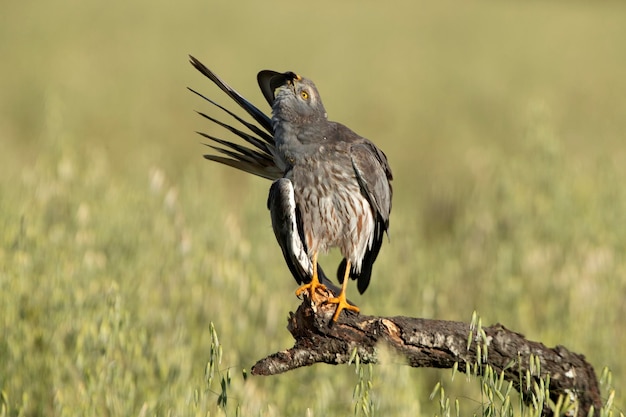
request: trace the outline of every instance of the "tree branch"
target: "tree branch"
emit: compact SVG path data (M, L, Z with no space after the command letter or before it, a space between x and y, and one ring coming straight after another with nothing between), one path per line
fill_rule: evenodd
M593 368L585 360L584 356L569 351L561 346L549 348L540 343L526 340L523 335L509 330L499 324L474 330L466 323L405 317L379 317L342 313L338 322L329 326L335 306L327 304L314 304L306 296L295 313L290 313L288 328L295 339L295 345L290 349L275 353L257 362L251 370L253 375L273 375L320 362L337 365L348 363L355 347L362 363L377 363L376 345L383 342L407 359L409 366L416 367L451 368L456 364L460 372L465 372L468 366L476 366L480 374L488 364L499 376L503 371L505 380L511 381L526 401L530 402L534 382L550 377L549 391L551 400L556 404L560 394L578 402L577 416L586 416L592 406L598 412L602 406L598 382ZM552 411L544 404L544 415L553 415ZM531 357L535 358L534 365L530 364ZM535 365L538 361L540 365L538 370ZM470 333L473 337L468 345Z

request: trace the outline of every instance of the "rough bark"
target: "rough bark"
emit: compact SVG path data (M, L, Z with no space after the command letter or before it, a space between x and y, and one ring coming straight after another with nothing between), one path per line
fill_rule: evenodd
M500 324L478 329L467 323L406 317L375 317L343 312L337 322L329 325L335 306L327 304L314 304L306 297L295 313L290 313L288 328L295 339L295 345L290 349L275 353L257 362L252 369L253 375L272 375L321 362L334 365L348 363L355 347L362 363L377 363L376 345L385 343L405 358L411 367L452 368L457 363L458 371L465 372L468 365L480 373L487 364L499 375L503 371L505 380L513 382L513 386L522 394L525 400L530 401L534 382L550 377L549 390L551 399L555 404L561 394L578 403L577 416L586 416L592 406L598 412L602 406L598 382L594 370L582 355L571 352L561 345L551 349L540 343L527 340L523 335L509 330ZM554 415L549 406L543 405L543 415ZM534 365L538 360L540 364L539 369ZM535 358L531 365L531 357Z

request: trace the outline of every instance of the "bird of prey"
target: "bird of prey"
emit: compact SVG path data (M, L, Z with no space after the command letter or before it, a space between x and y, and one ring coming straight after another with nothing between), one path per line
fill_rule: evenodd
M342 124L329 121L318 91L313 82L292 72L261 71L257 77L262 93L272 108L271 119L225 83L192 56L191 63L239 104L260 126L248 122L196 91L192 91L226 112L245 127L250 133L231 126L205 114L200 114L237 135L253 147L248 147L201 133L206 138L215 143L211 147L223 155L205 155L206 158L274 181L270 189L268 201L274 231L290 271L302 286L296 291L298 295L306 291L314 302L319 302L318 287L328 287L330 282L318 266L318 255L336 246L344 257L337 274L342 286L338 294L333 285L335 296L324 301L338 305L332 320L336 322L342 309L360 311L346 299L348 277L357 280L357 288L361 294L367 289L375 261L389 226L392 194L392 173L384 153L370 141L358 135Z

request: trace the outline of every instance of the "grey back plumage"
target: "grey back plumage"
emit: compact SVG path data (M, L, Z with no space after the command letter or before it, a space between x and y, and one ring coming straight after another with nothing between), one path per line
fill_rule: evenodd
M305 233L310 249L325 249L329 246L338 246L344 257L351 260L350 277L358 280L358 290L363 293L369 284L373 265L382 244L383 236L388 229L392 197L392 172L384 153L371 142L339 123L329 121L317 88L310 80L288 73L269 76L269 72L264 72L265 77L259 77L261 88L272 107L272 121L277 152L291 167L285 176L294 181L296 200L303 217ZM345 258L338 270L338 277L342 281L346 262ZM367 222L371 215L373 222L373 227L362 226L361 221ZM355 215L359 219L356 230L352 226ZM329 198L336 202L328 206L322 203Z
M194 90L190 90L221 110L243 127L237 128L202 113L203 117L233 133L247 144L242 145L203 133L199 133L211 142L210 147L221 155L208 154L205 158L272 180L278 180L272 185L268 199L274 231L292 275L299 283L311 280L311 262L304 254L309 253L313 247L339 247L345 257L351 259L350 277L358 280L358 288L361 293L366 289L385 234L388 230L392 196L392 173L385 154L371 142L341 124L329 121L318 91L312 82L291 72L261 71L257 77L260 89L274 111L271 119L194 58L190 57L192 65L211 80L250 115L258 125L246 121L224 107ZM321 272L321 281L336 293L338 289ZM341 282L346 263L344 259L339 267L338 276ZM352 239L343 239L344 235L351 235ZM316 213L311 207L318 207Z

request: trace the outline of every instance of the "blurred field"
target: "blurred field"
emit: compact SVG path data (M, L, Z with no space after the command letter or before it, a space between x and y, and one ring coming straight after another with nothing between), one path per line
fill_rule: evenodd
M240 2L87 2L64 0L54 3L6 2L0 15L0 302L0 416L218 415L217 394L207 389L205 379L213 321L223 348L222 370L230 369L233 379L228 411L240 406L242 416L352 415L352 392L357 380L352 368L318 366L275 377L242 379L240 372L265 355L292 345L285 327L288 312L296 308L295 287L275 243L264 201L270 183L202 161L203 146L195 130L219 133L192 112L209 108L185 89L189 85L225 104L229 102L187 63L187 53L195 55L263 109L267 108L254 80L258 69L293 70L316 80L330 116L375 141L387 153L395 173L391 241L383 246L369 291L361 298L352 285L349 293L366 314L415 316L468 321L476 309L486 324L499 322L549 346L560 344L585 355L599 373L605 365L613 371L617 407L623 407L626 382L626 188L626 76L626 5L621 2L394 2ZM449 382L449 373L390 365L374 367L372 394L379 416L434 415L438 406L427 398L437 380ZM456 381L450 397L469 398L465 415L481 412L470 387ZM321 261L331 271L336 254Z

